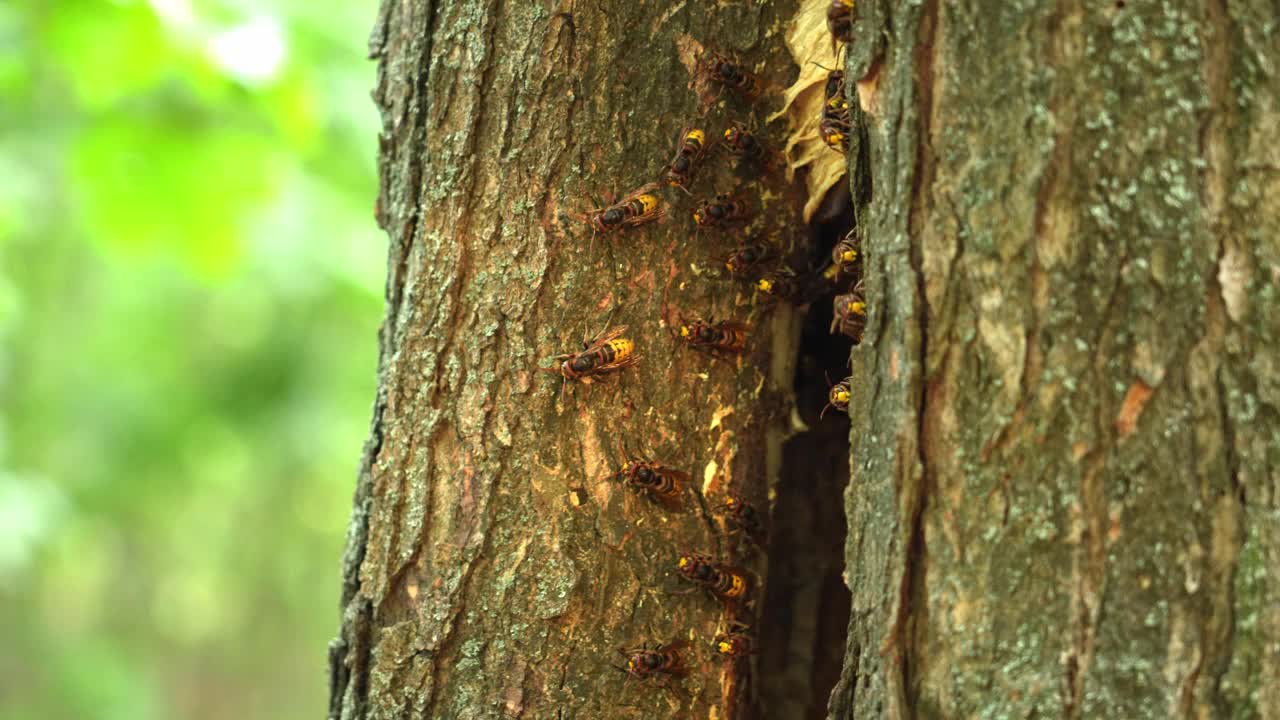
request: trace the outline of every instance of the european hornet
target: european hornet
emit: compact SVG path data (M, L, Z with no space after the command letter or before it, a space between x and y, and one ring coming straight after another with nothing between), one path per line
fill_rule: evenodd
M628 460L618 472L606 476L605 480L621 480L625 486L645 496L669 510L676 511L683 509L684 488L690 483L690 475L653 461L643 460Z
M755 288L760 294L772 299L794 300L800 296L800 285L799 280L794 271L787 267L782 266L762 276L755 282Z
M590 210L580 216L584 220L590 224L593 230L592 240L596 232L611 234L619 232L625 229L639 226L661 220L667 215L667 209L662 200L656 193L659 188L658 183L649 183L631 192L618 202L603 208Z
M613 667L626 673L628 677L642 680L651 679L657 680L660 687L670 690L669 684L674 679L678 680L689 673L681 653L689 644L683 640L670 643L657 645L651 649L644 645L629 649L620 646L617 651L626 661L625 667L614 665Z
M738 494L730 493L724 503L715 509L725 511L727 517L736 526L736 530L745 533L750 540L758 545L766 541L767 537L767 530L763 520L753 505L743 500Z
M824 112L840 113L848 111L848 104L845 94L845 75L843 71L835 70L829 70L824 91ZM825 66L819 66L826 70Z
M620 326L595 337L591 341L584 340L584 350L577 353L567 353L556 356L554 360L557 365L539 370L560 373L565 381L573 380L590 384L593 378L599 378L637 364L640 356L635 353L635 345L633 341L623 336L627 326Z
M757 136L740 123L735 122L724 132L723 137L724 146L733 154L750 161L758 163L767 170L772 170L775 166L774 156L758 138Z
M832 251L832 261L840 274L853 274L861 256L856 230L851 230L844 238L837 242Z
M691 322L682 320L673 335L692 348L717 356L721 354L740 354L745 351L746 336L750 329L749 325L733 321L705 322L697 318Z
M728 273L733 277L746 278L763 264L775 258L775 252L771 246L757 242L742 244L725 258L724 265Z
M848 122L825 115L819 126L819 134L824 143L832 150L846 154L850 150L849 141L850 126Z
M701 202L693 212L693 218L696 225L700 228L722 228L736 223L745 222L748 218L750 212L746 203L727 193L722 193L712 199Z
M820 414L820 420L824 417L827 409L833 408L840 412L846 412L851 400L851 386L852 376L830 386L828 396L828 402Z
M754 100L760 93L761 83L758 77L747 69L737 60L708 49L699 62L698 72L705 77L731 89L747 100Z
M847 152L849 148L849 135L851 126L848 101L845 96L844 73L839 71L833 71L829 73L825 91L825 98L819 130L819 135L827 146L840 152Z
M708 148L704 131L697 128L686 128L681 131L680 141L674 159L664 168L662 178L665 183L672 187L677 187L688 193L687 186Z
M853 339L855 343L860 343L866 323L866 302L859 283L851 292L835 296L833 300L833 318L830 328L831 333L839 332Z
M717 563L705 556L696 554L684 554L678 559L677 568L682 577L708 592L727 605L736 605L744 602L749 595L751 584L746 571L738 567Z
M738 658L759 653L754 637L747 632L750 628L742 622L730 621L728 631L717 635L713 642L713 649L719 655L725 657Z
M827 13L827 25L832 37L833 53L838 43L847 43L851 41L854 4L854 0L831 0Z

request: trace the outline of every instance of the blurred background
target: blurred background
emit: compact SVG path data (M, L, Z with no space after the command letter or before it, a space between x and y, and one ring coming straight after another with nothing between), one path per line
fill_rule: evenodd
M358 460L374 395L377 325L381 318L386 239L373 222L377 114L369 98L375 68L364 56L377 0L8 0L0 3L0 720L321 718L326 705L326 643L337 631L340 558Z

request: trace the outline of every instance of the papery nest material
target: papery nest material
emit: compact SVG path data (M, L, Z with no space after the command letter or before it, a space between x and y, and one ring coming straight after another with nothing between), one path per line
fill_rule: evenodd
M768 118L769 122L784 116L788 125L788 138L782 152L786 162L787 180L793 180L797 169L808 166L806 181L807 197L803 213L804 221L809 222L826 195L847 173L847 159L844 154L834 151L823 142L819 130L825 98L825 88L829 71L837 68L837 53L833 51L825 17L830 0L805 0L786 34L786 45L800 68L799 76L795 83L783 91L783 108Z

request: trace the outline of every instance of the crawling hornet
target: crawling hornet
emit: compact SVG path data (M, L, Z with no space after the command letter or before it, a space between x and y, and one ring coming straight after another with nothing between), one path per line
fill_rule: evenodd
M750 628L746 624L736 621L729 621L728 631L717 635L713 642L713 648L718 655L725 657L737 658L759 653L756 647L755 638L748 632Z
M682 641L656 645L652 650L645 645L629 649L620 646L616 651L625 659L626 667L614 665L613 667L626 673L628 677L641 680L652 679L656 680L659 686L670 690L669 683L676 681L689 673L684 663L682 653L689 643Z
M832 251L832 261L839 274L849 275L855 273L857 264L861 255L856 230L851 230L844 238L837 242Z
M854 0L831 0L827 13L827 25L832 37L833 52L837 51L836 46L840 43L847 43L851 41L854 4Z
M825 91L825 100L819 128L819 135L827 146L839 152L847 152L849 148L849 136L851 125L848 102L845 96L845 74L839 71L831 71L828 76Z
M773 300L794 300L798 298L800 293L800 285L799 280L794 271L787 267L782 266L762 276L755 282L755 289L762 295Z
M691 476L687 473L666 466L660 463L646 460L628 460L619 471L606 477L605 480L621 480L625 486L645 496L669 510L678 511L683 508L684 488L689 484Z
M696 319L692 321L682 321L675 334L682 341L692 348L717 356L724 354L741 354L745 349L746 336L750 329L749 325L731 321L724 321L709 323Z
M765 542L767 538L767 530L763 520L753 505L743 500L741 496L731 492L726 499L724 503L715 509L725 511L727 518L737 527L733 532L744 532L753 543L759 545Z
M752 162L756 162L767 170L773 169L776 163L773 155L758 138L743 125L735 122L723 134L724 147L731 153Z
M828 397L828 402L820 414L820 420L824 417L827 410L833 408L840 412L847 412L851 399L851 385L852 377L850 376L830 387Z
M819 134L824 143L832 150L846 154L850 150L849 139L850 127L847 122L834 118L824 117L819 126Z
M753 100L760 95L761 83L758 77L743 66L741 62L709 49L700 60L697 72L706 78L732 90L747 100Z
M597 231L604 234L617 233L627 229L658 221L666 217L667 210L662 200L655 192L660 187L654 182L633 191L616 203L600 209L590 210L579 216L591 226L593 231L592 239Z
M749 279L752 272L767 262L775 259L776 254L772 248L764 243L754 242L742 244L725 258L724 265L729 275L738 278Z
M727 193L721 193L711 200L703 201L693 212L693 218L696 225L700 228L722 228L737 223L746 221L749 216L749 210L747 204Z
M590 341L584 340L584 351L557 355L554 360L558 365L547 368L539 368L543 371L560 373L565 381L572 380L590 384L594 378L599 378L637 364L640 356L635 353L635 345L633 341L623 336L627 326L620 326L598 336Z
M831 334L838 332L853 339L855 343L860 343L866 323L866 303L859 284L852 292L835 296L833 303L833 318L830 329Z
M737 567L714 562L706 556L695 554L684 554L678 560L678 573L685 579L708 592L726 605L735 606L745 601L749 594L751 584L745 570Z
M848 104L845 94L845 72L837 70L831 70L828 74L824 92L825 107L823 111L837 114L848 111Z
M688 193L687 187L708 148L704 131L696 128L685 128L681 133L681 139L674 158L664 169L662 178L665 183L672 187L677 187Z

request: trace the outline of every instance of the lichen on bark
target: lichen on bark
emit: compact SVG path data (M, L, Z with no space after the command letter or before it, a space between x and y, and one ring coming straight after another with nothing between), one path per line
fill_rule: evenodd
M867 241L870 341L854 355L863 384L852 457L848 572L855 599L844 678L832 700L831 717L1256 717L1280 712L1270 681L1276 660L1276 586L1259 567L1277 568L1275 473L1280 431L1273 362L1277 319L1256 309L1273 302L1280 277L1280 179L1274 141L1275 70L1280 53L1267 3L877 3L867 4L848 61L852 76L874 79L871 173L875 189Z
M708 14L692 4L618 1L513 3L442 0L420 3L385 0L370 46L379 66L375 98L383 114L378 218L391 240L379 388L344 564L343 625L330 650L332 719L541 717L736 716L726 668L708 650L723 615L706 595L676 595L675 556L684 549L728 556L732 543L708 510L731 485L763 500L765 473L778 444L766 440L790 391L776 383L770 344L787 342L785 309L769 314L741 289L714 277L713 260L730 246L689 229L685 199L669 223L613 238L592 235L574 215L655 179L680 127L700 112L676 41L695 37L737 54L775 85L782 82L781 24L789 3L727 7ZM537 370L606 324L627 325L643 361L610 383L561 387L561 378ZM639 453L688 470L705 496L684 513L668 514L601 478ZM758 326L749 354L740 362L719 362L678 347L667 332L673 312L749 320ZM617 646L677 640L693 641L683 693L668 693L611 669ZM795 196L767 184L761 192L775 231L800 206ZM746 120L751 108L727 98L710 116L718 133L730 114Z
M868 119L865 155L854 152L850 180L875 188L860 218L870 307L865 342L855 351L846 578L854 597L843 674L829 707L831 717L1267 717L1280 713L1280 529L1275 481L1280 463L1280 315L1280 155L1275 114L1280 53L1273 7L1264 2L969 2L871 0L861 3L845 66ZM719 552L726 541L701 512L669 518L596 481L625 454L622 438L692 469L712 497L730 482L778 473L782 435L771 412L787 405L798 317L778 310L751 361L732 366L667 352L663 315L671 306L726 315L749 312L745 297L709 279L705 247L672 225L617 242L588 236L567 218L607 188L621 193L650 179L683 119L698 113L680 50L682 37L733 49L781 87L792 67L779 41L792 4L727 4L708 14L683 3L387 2L373 40L384 121L379 219L391 241L378 392L344 566L343 628L331 651L331 717L626 717L656 713L724 717L723 668L700 658L686 699L630 684L605 664L615 644L712 635L718 613L703 598L667 596L663 563L682 545ZM558 404L556 383L535 369L608 318L631 326L646 362L614 387L572 388Z

